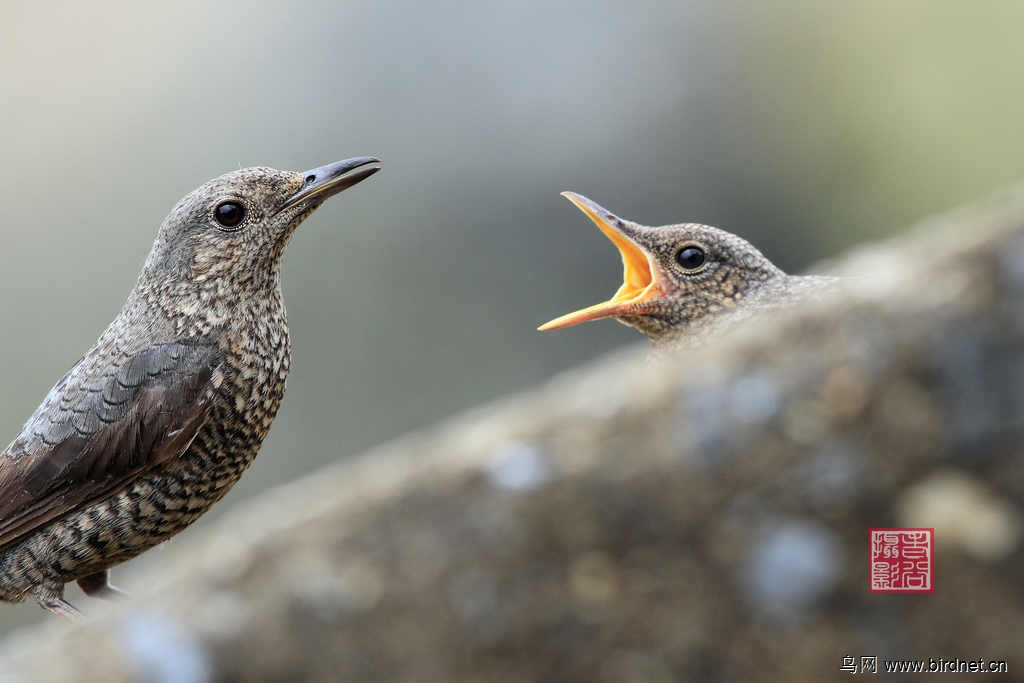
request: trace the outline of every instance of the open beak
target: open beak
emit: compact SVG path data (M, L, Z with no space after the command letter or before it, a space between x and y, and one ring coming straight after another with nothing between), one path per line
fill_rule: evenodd
M622 231L623 222L613 214L591 200L573 192L561 193L587 215L619 250L623 264L623 283L613 297L607 301L558 317L537 328L542 331L562 328L589 321L611 317L637 315L636 305L663 295L663 291L655 279L652 265L647 254Z
M364 180L380 170L379 159L372 157L356 157L336 162L305 172L305 181L301 188L284 202L279 211L283 211L305 201L314 199L322 201Z

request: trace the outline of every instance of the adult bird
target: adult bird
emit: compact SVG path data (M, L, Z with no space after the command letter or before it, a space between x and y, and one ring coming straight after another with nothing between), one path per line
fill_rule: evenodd
M17 602L33 596L43 608L71 618L79 613L63 597L64 584L76 580L87 595L109 596L117 591L108 582L108 569L179 533L228 492L254 458L279 408L290 366L290 341L280 282L281 258L296 227L328 198L378 172L378 159L360 156L301 173L261 167L235 171L210 181L184 197L164 220L136 284L121 311L82 358L54 386L0 458L0 600Z
M836 281L832 277L787 275L746 240L718 228L692 223L650 227L620 218L590 199L572 192L564 192L564 196L586 214L619 250L623 264L623 283L612 298L604 302L561 316L541 326L542 331L562 328L593 320L613 318L644 333L657 348L668 348L695 343L729 324L828 289Z

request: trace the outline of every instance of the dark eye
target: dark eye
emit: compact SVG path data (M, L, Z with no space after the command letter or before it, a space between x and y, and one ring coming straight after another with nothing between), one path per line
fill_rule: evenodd
M695 270L701 267L705 263L706 259L705 253L701 248L693 246L688 246L681 249L677 252L675 257L678 264L686 270Z
M226 228L235 228L241 224L245 215L245 208L241 203L234 201L225 201L218 205L214 211L215 218L220 225Z

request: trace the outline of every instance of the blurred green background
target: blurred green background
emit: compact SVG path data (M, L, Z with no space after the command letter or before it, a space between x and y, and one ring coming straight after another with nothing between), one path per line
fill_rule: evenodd
M915 219L977 197L1020 176L1020 123L1024 118L1024 43L1019 36L1024 4L860 1L855 3L590 1L355 2L153 3L107 1L0 4L3 163L0 167L0 281L6 382L0 387L0 432L13 436L55 380L85 351L116 312L133 284L160 221L178 198L212 176L251 164L301 170L353 155L378 155L384 172L323 207L297 234L284 262L284 286L293 336L294 368L284 406L254 467L207 521L246 496L488 399L524 388L639 336L611 320L545 335L534 331L539 322L608 297L620 283L616 250L558 192L575 189L625 217L649 224L699 220L747 236L784 269L799 270L854 243L891 234ZM0 634L44 616L31 604L0 607ZM157 549L114 575L129 590L145 581L144 566L161 560Z

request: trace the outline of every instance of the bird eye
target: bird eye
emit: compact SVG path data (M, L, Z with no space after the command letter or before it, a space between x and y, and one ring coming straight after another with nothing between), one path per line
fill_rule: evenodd
M687 270L695 270L701 267L705 263L706 259L705 253L701 248L693 246L688 246L679 250L676 254L675 258L678 264L683 268Z
M245 207L240 203L236 201L226 201L218 204L214 211L214 215L217 222L223 227L229 229L237 228L242 222L245 216Z

